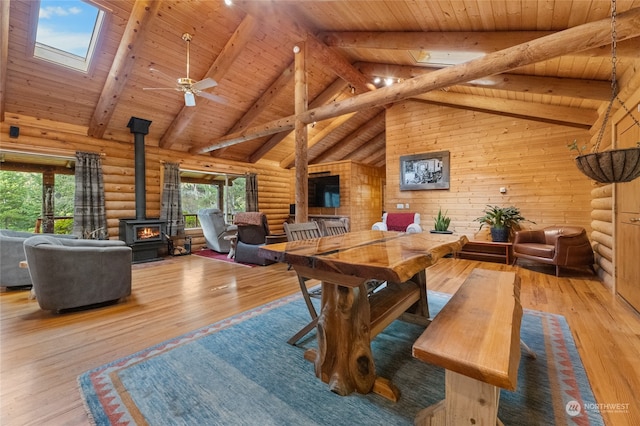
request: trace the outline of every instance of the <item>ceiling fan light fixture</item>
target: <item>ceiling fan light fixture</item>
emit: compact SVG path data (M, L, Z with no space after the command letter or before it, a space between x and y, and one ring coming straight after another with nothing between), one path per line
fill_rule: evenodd
M189 91L185 91L184 95L185 105L189 107L194 106L196 105L195 98L194 94L193 93Z

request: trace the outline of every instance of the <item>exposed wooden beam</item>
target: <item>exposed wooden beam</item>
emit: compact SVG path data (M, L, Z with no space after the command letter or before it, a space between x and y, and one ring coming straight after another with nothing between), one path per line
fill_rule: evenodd
M373 118L364 123L364 124L335 144L318 155L310 157L309 164L315 164L327 161L336 161L345 157L349 152L358 148L369 140L367 134L378 134L385 129L385 108L379 108L380 112Z
M378 167L383 166L386 161L386 134L384 133L379 135L371 141L364 147L359 150L358 155L348 158L354 161L358 161Z
M217 81L222 79L244 49L246 45L253 37L258 26L258 21L248 14L234 32L203 78L211 78ZM184 105L160 140L159 146L163 148L170 148L173 143L178 139L198 111L197 107L188 107Z
M342 55L334 49L329 48L309 32L307 39L308 46L311 57L322 67L328 67L340 77L354 87L357 93L364 93L376 89L374 85Z
M277 133L273 135L255 151L249 155L247 162L254 163L258 161L272 149L276 146L287 137L290 135L290 130L285 132ZM211 152L217 152L216 150Z
M7 80L8 58L9 32L10 1L11 0L1 1L0 8L0 122L4 121L4 116L6 101L6 90Z
M371 156L377 156L381 154L384 157L386 149L386 131L383 131L359 147L355 149L349 154L341 159L348 160L359 161L369 163Z
M342 79L338 78L310 103L310 108L314 108L325 104L333 100L341 92L342 92L347 85ZM248 162L255 163L276 146L291 133L288 131L275 134L261 146L249 156Z
M587 129L591 127L598 117L597 110L536 103L523 101L487 97L448 92L435 91L424 94L418 95L412 98L440 104L486 111L508 115L514 115L572 126Z
M246 129L268 106L272 104L281 91L294 79L294 66L292 62L285 69L254 104L249 108L241 119L232 127L228 133L234 133ZM222 149L210 152L211 156L216 157L221 157L228 148L222 148ZM277 142L279 143L286 135L286 134ZM261 148L267 145L263 144ZM249 157L253 157L254 153Z
M361 32L326 32L319 35L319 39L323 41L327 46L351 49L363 48L420 51L469 52L490 53L499 51L518 44L523 44L554 33L553 31L531 31L461 32L375 32L363 31ZM617 48L618 57L640 58L637 41L628 40L618 43ZM566 54L591 57L609 57L611 53L609 47L597 47L581 51L570 52Z
M299 16L283 15L274 16L269 14L265 15L263 8L257 9L243 1L237 4L248 14L260 19L262 23L292 32L306 42L308 56L323 67L329 67L336 75L349 84L358 92L364 92L376 89L365 76L356 69L347 59L334 49L327 48L305 25L306 21ZM270 139L251 154L247 160L250 162L255 163L288 136L293 129L288 129L286 125L282 132L274 134ZM343 89L344 85L336 81L310 104L311 109L325 104L331 101L339 91L333 91L339 86ZM222 157L228 146L209 151L213 157ZM246 126L239 128L233 128L227 133L231 134L242 132L253 120L244 120ZM190 150L191 153L201 153L201 148L195 147ZM260 102L265 106L270 103L270 99L261 99ZM266 93L272 93L270 88Z
M362 93L376 88L370 84L369 80L341 55L332 49L328 48L314 36L307 31L306 36L307 48L311 57L323 67L329 67L338 77L352 85L356 91ZM277 135L272 138L257 151L249 157L251 161L255 162L285 138L289 133L282 135ZM309 106L312 108L328 103L336 94L331 90L326 90ZM217 150L218 156L222 154L221 150ZM345 84L339 83L337 84L343 88ZM233 130L228 133L233 133Z
M312 147L321 141L339 127L348 122L356 113L350 113L339 117L333 120L310 140L308 144L308 148ZM280 167L285 168L289 168L293 166L295 162L295 151L283 159L280 163Z
M142 48L151 22L155 17L162 3L162 0L136 0L123 35L101 94L89 124L88 135L97 138L102 138L114 112L131 73L139 52Z
M545 77L503 73L484 77L478 80L460 83L459 85L494 90L500 90L516 92L569 97L602 101L608 101L611 97L611 86L609 81L588 80L567 78ZM366 63L358 63L354 65L364 74L370 77L377 76L382 77L386 76L403 79L413 78L440 69L416 66L407 66L388 64Z
M318 121L366 108L385 105L427 92L483 77L508 71L523 66L551 59L569 53L588 49L608 44L610 40L610 19L604 19L571 28L522 44L505 49L468 62L411 79L398 84L358 95L342 101L336 101L330 105L311 109L298 118L307 123ZM245 131L240 134L229 134L208 146L199 149L200 153L206 152L281 131L292 124L296 117L285 117ZM618 41L640 36L640 8L635 8L617 15L617 33Z

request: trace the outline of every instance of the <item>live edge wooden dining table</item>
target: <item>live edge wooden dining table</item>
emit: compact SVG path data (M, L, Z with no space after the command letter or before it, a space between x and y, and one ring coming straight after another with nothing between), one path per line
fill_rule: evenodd
M397 318L428 325L429 317L425 268L432 266L441 256L459 251L467 241L467 237L444 234L418 233L411 234L398 232L372 230L352 232L340 235L266 245L260 248L259 255L275 261L289 263L301 277L322 280L322 294L321 311L317 324L317 349L310 349L305 354L305 358L315 363L315 375L329 385L330 390L340 395L347 395L355 391L364 394L374 392L395 401L399 398L399 389L385 378L377 377L370 343L373 338ZM367 296L367 283L371 280L386 281L387 285L383 289Z

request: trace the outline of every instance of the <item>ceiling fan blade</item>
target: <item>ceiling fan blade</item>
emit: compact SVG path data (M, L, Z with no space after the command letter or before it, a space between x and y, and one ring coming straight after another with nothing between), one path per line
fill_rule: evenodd
M172 77L165 73L155 68L151 67L148 69L153 73L164 77L174 82L176 82L177 79L173 77Z
M197 82L192 85L192 89L197 90L202 90L213 87L217 86L217 82L211 78L206 78L202 80Z
M172 88L167 87L163 88L144 88L141 90L172 90L181 91L181 88L176 87Z
M219 96L206 92L196 92L196 95L210 100L221 104L227 104L227 101L223 98Z

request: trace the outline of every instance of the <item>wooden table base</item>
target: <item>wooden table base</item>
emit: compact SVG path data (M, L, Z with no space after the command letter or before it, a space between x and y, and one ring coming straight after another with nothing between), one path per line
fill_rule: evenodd
M318 346L319 350L315 362L315 375L328 384L331 391L344 396L356 391L363 394L369 393L372 389L376 378L375 369L370 343L370 314L366 288L364 282L357 287L346 287L324 282L322 286L323 302L323 308L318 321Z

